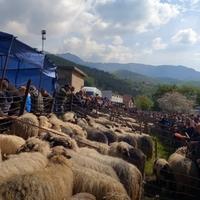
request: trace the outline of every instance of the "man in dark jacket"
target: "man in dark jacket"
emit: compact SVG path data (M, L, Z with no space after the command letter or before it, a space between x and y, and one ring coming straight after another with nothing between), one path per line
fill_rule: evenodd
M58 114L63 114L66 110L66 103L68 102L67 99L68 99L70 94L71 94L70 87L69 83L68 85L67 83L66 85L60 88L58 92L57 92L55 96L55 100L54 111Z

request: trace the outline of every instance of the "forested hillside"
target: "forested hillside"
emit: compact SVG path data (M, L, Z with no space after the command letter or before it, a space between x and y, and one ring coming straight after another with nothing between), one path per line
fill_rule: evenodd
M135 96L142 93L141 92L144 90L141 88L141 84L135 83L129 80L123 80L117 77L116 75L93 68L92 68L74 63L70 61L57 56L52 54L49 54L48 56L51 61L55 63L58 67L62 65L63 66L75 66L77 67L87 74L88 76L85 81L85 85L88 86L95 86L101 89L106 90L111 90L119 94L129 94Z

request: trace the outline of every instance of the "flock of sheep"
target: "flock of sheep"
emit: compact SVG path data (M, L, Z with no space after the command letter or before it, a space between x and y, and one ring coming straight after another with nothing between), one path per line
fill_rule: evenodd
M137 133L138 125L133 118L125 118L119 123L110 121L106 115L98 118L87 116L87 118L77 118L73 113L69 112L58 118L55 114L48 116L36 116L30 113L27 113L13 120L11 127L6 133L0 135L1 162L0 167L0 200L39 200L96 200L140 200L143 192L143 184L145 160L151 158L153 153L153 143L152 139L149 135Z
M11 127L6 133L0 135L0 148L1 152L0 173L0 200L47 200L141 200L143 192L144 169L146 160L151 159L153 154L153 141L151 136L143 133L138 133L140 127L133 118L122 117L120 122L117 123L109 120L109 116L105 114L100 117L96 118L89 116L85 118L78 118L73 112L69 112L58 118L54 113L47 117L42 115L38 117L30 113L27 113L13 120ZM154 172L158 181L160 186L170 189L175 182L176 191L192 194L194 188L198 188L200 182L194 177L199 177L199 170L193 161L187 157L187 149L184 147L179 149L169 157L168 161L163 159L157 159L154 164Z

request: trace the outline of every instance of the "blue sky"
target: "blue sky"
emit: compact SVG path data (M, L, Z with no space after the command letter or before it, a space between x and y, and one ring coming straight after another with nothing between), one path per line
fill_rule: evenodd
M1 15L0 22L0 30L12 33L20 39L41 50L41 37L40 33L41 29L47 29L47 39L45 43L45 50L55 53L61 53L70 52L79 56L84 60L98 62L119 62L123 63L134 62L157 65L162 64L184 65L195 68L200 71L200 0L72 0L19 0L15 1L11 0L0 0L0 11Z

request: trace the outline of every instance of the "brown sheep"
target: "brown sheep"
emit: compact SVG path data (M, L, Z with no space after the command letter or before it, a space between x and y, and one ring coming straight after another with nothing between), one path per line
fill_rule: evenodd
M0 191L1 199L11 200L16 199L31 200L29 199L36 200L56 200L60 199L61 200L70 199L72 195L73 185L73 174L71 168L71 163L68 159L69 157L63 148L63 151L59 150L53 151L49 156L49 162L46 168L40 171L35 171L33 173L15 176L8 179L2 184L0 186ZM59 152L59 154L56 153Z
M73 197L69 200L96 200L96 197L88 193L79 193L78 194L71 196Z
M106 175L97 172L91 169L86 168L79 166L73 166L74 180L74 189L73 193L76 194L76 193L85 192L92 194L96 197L97 200L112 200L110 199L119 200L128 200L130 199L127 194L122 184L114 179Z
M37 118L34 114L30 113L25 113L25 114L21 116L14 120L11 126L11 131L10 131L13 136L13 134L23 138L26 140L27 139L30 137L37 136L39 131L38 126L39 128L39 122Z
M114 169L120 181L124 186L128 194L131 198L133 200L139 200L141 199L142 191L142 176L140 172L136 167L121 159L99 154L98 152L92 149L86 148L80 148L79 153L83 155L87 156L94 159L99 162L110 166Z
M2 158L4 158L4 155L15 154L20 146L22 146L25 142L26 141L22 138L14 135L7 135L1 134L0 137L0 146Z

